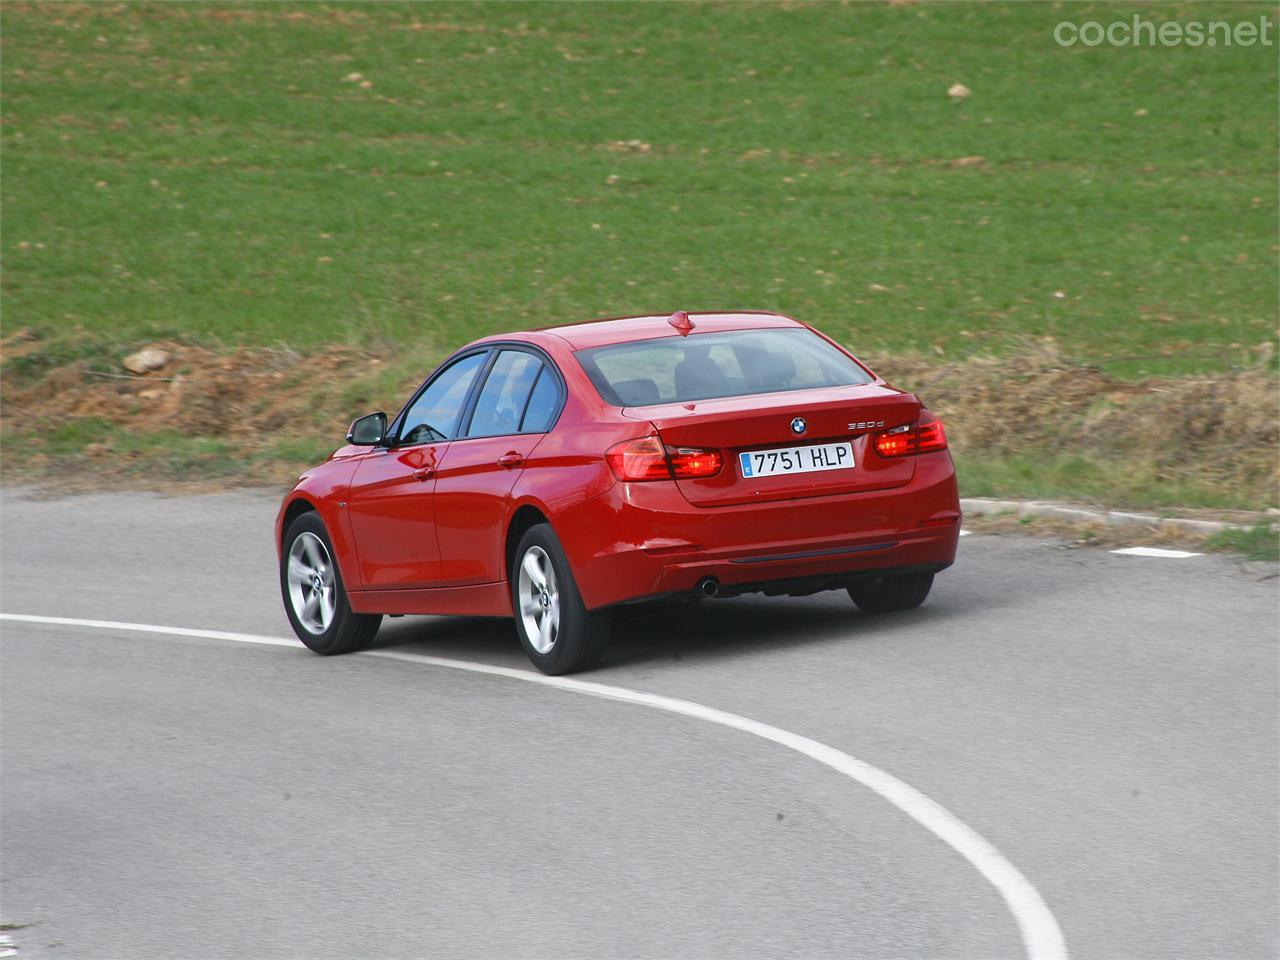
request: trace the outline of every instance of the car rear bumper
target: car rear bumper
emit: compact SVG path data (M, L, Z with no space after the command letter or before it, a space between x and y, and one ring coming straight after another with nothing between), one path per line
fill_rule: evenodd
M693 507L671 483L621 483L558 518L556 526L586 605L592 609L674 594L693 593L706 578L713 578L721 595L758 590L769 592L813 592L863 574L939 570L954 562L959 533L960 513L952 460L946 451L918 456L915 477L909 484L886 490L727 507Z

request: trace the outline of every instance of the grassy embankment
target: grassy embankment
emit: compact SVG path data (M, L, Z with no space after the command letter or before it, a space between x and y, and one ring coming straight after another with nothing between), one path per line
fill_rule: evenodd
M818 324L948 415L967 494L1063 496L1156 506L1257 507L1275 503L1277 263L1276 48L1060 49L1051 37L1058 20L1130 18L1135 10L1113 6L568 5L370 6L8 5L3 6L3 312L6 344L4 434L9 474L87 459L99 474L270 478L331 447L350 415L396 403L444 351L481 333L619 313L742 306L778 309ZM182 388L117 380L124 353L158 338L189 346L165 376L183 376ZM1274 4L1134 8L1150 20L1276 17ZM243 385L227 369L229 351L242 346ZM957 81L972 95L947 97Z

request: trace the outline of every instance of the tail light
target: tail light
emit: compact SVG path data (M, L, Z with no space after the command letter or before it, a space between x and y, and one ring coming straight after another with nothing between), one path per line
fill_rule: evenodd
M606 453L606 459L612 471L619 480L630 481L641 481L671 479L671 473L664 449L657 437L650 436L614 445Z
M918 429L917 450L921 453L947 449L947 441L944 427L941 421L932 414L924 410L918 422Z
M892 458L947 449L947 442L943 425L932 413L922 410L920 417L916 422L874 435L874 445L877 452L881 457Z
M640 481L703 478L713 476L720 471L723 461L720 451L688 447L666 448L655 435L616 444L606 452L605 458L615 476L622 481Z

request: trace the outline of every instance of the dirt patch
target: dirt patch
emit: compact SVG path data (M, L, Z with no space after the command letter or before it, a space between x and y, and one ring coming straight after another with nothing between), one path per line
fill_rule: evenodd
M158 341L151 346L166 353L170 359L157 368L140 375L127 374L121 364L118 372L93 370L83 361L57 367L31 386L5 389L5 419L40 423L47 427L73 418L98 417L141 431L179 429L194 435L243 440L282 427L305 410L317 383L364 372L379 362L346 348L333 348L305 357L288 350L238 350L222 354L174 342ZM4 342L6 361L15 355Z
M51 347L21 331L3 341L3 422L8 441L22 438L24 456L3 458L8 477L38 477L66 457L87 459L95 464L95 480L151 474L150 466L172 454L163 479L211 481L210 464L230 482L280 481L338 444L349 419L373 409L394 409L414 386L431 357L398 368L351 347L334 347L304 355L283 348L219 351L169 340L147 345L168 355L165 364L140 376L126 373L121 357L92 357L36 364ZM1213 376L1122 381L1044 345L1030 345L1015 357L972 357L946 364L921 356L868 357L872 367L898 386L915 391L943 418L956 454L973 458L1079 457L1082 461L1135 471L1141 482L1198 484L1232 490L1239 505L1260 508L1275 503L1280 474L1276 376L1260 367ZM150 446L138 440L149 437L162 438Z
M202 461L219 461L222 487L243 480L277 482L339 444L351 409L366 413L381 382L391 381L390 396L403 396L416 381L400 378L378 358L348 347L333 347L304 356L286 348L219 351L174 341L156 341L148 346L167 355L165 363L141 375L127 372L121 358L76 360L47 368L34 378L9 375L12 362L34 358L44 345L21 332L0 342L6 369L2 387L4 431L9 444L20 438L25 450L23 457L4 457L4 471L8 478L44 480L47 469L68 458L93 462L95 480L143 478L152 466L160 468L155 477L167 483L192 480L204 487L220 485L200 467Z

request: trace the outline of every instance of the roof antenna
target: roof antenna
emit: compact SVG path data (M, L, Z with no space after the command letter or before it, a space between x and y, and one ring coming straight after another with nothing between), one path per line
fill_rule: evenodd
M679 332L681 336L688 336L694 329L694 325L686 311L680 311L674 312L667 322Z

